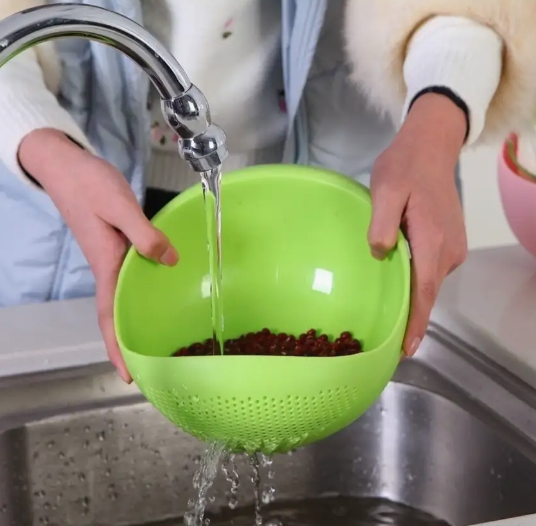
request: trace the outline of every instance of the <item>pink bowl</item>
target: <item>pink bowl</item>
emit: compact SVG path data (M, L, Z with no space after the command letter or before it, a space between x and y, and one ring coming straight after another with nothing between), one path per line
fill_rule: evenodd
M502 204L509 226L521 245L536 258L536 178L533 182L528 177L519 173L508 153L507 143L506 142L499 155L498 166L498 176L499 188Z

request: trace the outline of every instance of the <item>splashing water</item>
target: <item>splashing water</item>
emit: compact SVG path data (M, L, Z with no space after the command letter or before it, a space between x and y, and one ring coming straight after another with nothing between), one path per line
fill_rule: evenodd
M255 526L263 526L262 506L267 505L273 502L275 498L275 488L272 482L275 476L275 472L273 468L273 458L262 453L258 453L249 456L249 462L252 472L250 479L253 485L254 499ZM268 483L263 484L263 470L267 470Z
M223 445L214 443L210 445L201 457L198 468L194 475L193 486L196 491L196 496L188 502L188 511L184 517L184 526L208 526L210 521L205 516L207 503L214 502L214 498L209 497L208 493L216 478L221 462L221 472L230 487L228 501L228 507L234 511L238 505L238 494L241 484L236 461L236 455L226 450ZM255 522L255 526L262 526L264 522L262 515L262 506L274 502L275 488L272 483L275 476L272 457L259 453L247 456L250 469L250 480L253 486ZM268 479L264 484L263 479Z
M262 526L263 523L262 516L261 485L260 464L256 454L249 455L249 462L252 470L252 474L250 478L253 485L254 497L255 525L256 526Z
M239 476L236 465L236 459L234 454L225 453L223 458L221 470L226 480L230 485L230 492L228 500L228 507L233 510L238 506L238 493L240 486Z
M200 173L203 190L207 231L211 293L211 302L214 346L214 354L222 354L224 350L224 339L223 335L224 329L223 303L222 290L222 265L221 242L221 169L219 168Z
M263 485L261 494L261 498L262 504L266 505L272 503L275 499L275 487L272 482L275 477L275 471L273 467L273 457L260 453L259 455L260 461L260 465L267 470L267 474L268 482Z
M197 493L196 497L188 502L189 511L184 515L184 522L185 526L208 526L209 520L204 518L207 502L208 491L212 486L217 475L220 459L224 450L224 445L215 443L209 446L201 458L200 465L193 478L193 485Z
M212 444L202 457L197 471L194 477L194 485L198 496L190 501L188 513L184 517L185 526L253 526L281 526L371 526L391 526L395 524L402 526L450 526L447 522L414 508L382 498L366 497L340 497L320 498L304 501L275 503L273 483L275 476L272 458L259 453L246 458L255 499L252 506L236 509L238 504L238 491L241 486L236 463L236 456L225 450L222 445ZM220 509L215 513L208 513L212 520L205 517L207 503L214 500L207 495L217 475L220 461L222 474L230 485L229 509ZM175 522L165 521L158 526L176 526Z
M319 498L303 501L274 503L264 510L264 526L416 526L450 526L447 522L417 509L381 498L353 497L334 497L330 498ZM213 516L211 526L252 526L253 518L253 510L249 508L244 508L233 511L223 510Z

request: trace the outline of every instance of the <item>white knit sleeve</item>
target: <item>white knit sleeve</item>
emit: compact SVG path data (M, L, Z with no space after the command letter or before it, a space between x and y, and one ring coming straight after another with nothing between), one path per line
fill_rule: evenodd
M452 16L436 16L421 26L411 40L404 64L404 78L407 88L407 94L403 114L404 119L411 103L417 94L430 87L446 87L464 101L469 111L470 132L465 144L471 144L478 139L484 128L487 110L500 82L502 63L502 41L498 34L490 28L467 18Z
M29 181L18 162L18 152L21 141L28 134L36 129L53 128L63 132L72 139L88 150L93 151L84 133L66 110L61 107L55 96L45 85L43 74L34 50L30 49L20 54L0 68L0 160L14 173Z

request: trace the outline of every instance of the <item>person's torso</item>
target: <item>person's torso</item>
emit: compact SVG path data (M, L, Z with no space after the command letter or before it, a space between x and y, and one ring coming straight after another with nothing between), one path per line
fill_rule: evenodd
M306 162L335 170L364 183L368 184L370 170L376 158L388 145L396 131L391 121L382 118L372 109L368 107L364 97L351 82L349 78L349 66L344 53L343 22L345 0L329 0L322 29L302 100L303 107L301 116L306 123L307 135L305 141L307 152Z
M152 33L169 49L183 67L191 80L204 94L209 102L213 120L226 130L230 151L240 153L267 146L283 135L286 125L286 118L280 104L283 83L281 61L281 11L279 2L272 0L227 0L216 3L210 0L142 0L144 25ZM155 116L161 122L158 106Z
M281 0L282 33L280 50L270 58L275 66L281 52L287 113L286 124L288 141L287 158L292 162L320 164L353 176L367 169L388 140L392 130L378 124L348 81L340 36L343 0ZM134 63L113 49L98 43L68 39L59 43L58 48L64 68L61 101L81 125L99 154L120 168L130 182L138 198L142 199L149 150L150 114L147 110L148 81ZM0 260L0 306L94 294L94 283L87 263L74 239L48 197L25 184L0 166L0 239L5 249ZM260 129L264 126L262 115L274 104L263 106L266 86L277 86L279 76L259 70L248 100L240 100L240 108L249 108L243 115L229 110L226 102L231 98L240 98L240 85L233 91L233 82L243 84L239 75L224 75L228 69L233 71L232 54L218 55L233 38L222 33L209 39L219 41L221 49L212 57L212 65L225 64L225 68L203 71L208 66L199 61L194 46L175 50L186 70L205 92L214 110L214 117L232 134L234 120L252 123ZM79 0L79 3L94 4L116 11L141 22L143 5L157 0ZM254 62L256 55L240 49L241 55ZM323 27L324 11L329 3L327 22ZM205 35L197 34L198 46ZM196 24L191 24L190 33L195 33ZM7 228L9 223L17 225L17 229ZM177 19L182 15L180 10L174 13ZM222 90L215 84L222 79ZM204 16L211 15L208 7Z
M281 59L281 2L270 0L226 0L215 3L211 0L142 0L144 26L170 50L184 68L192 82L203 92L209 102L212 119L225 130L234 167L239 159L244 163L254 161L252 153L269 148L284 138L287 122L283 104L283 83ZM177 137L167 125L160 110L160 102L156 90L152 90L150 103L151 119L152 161L147 180L148 186L169 191L180 191L199 180L180 159L177 152Z

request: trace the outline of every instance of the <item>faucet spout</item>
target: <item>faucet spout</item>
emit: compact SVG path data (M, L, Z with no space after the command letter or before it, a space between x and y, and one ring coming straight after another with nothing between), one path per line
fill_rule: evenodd
M0 21L0 67L24 50L46 41L64 37L74 37L85 38L106 44L125 54L141 67L157 90L161 99L162 111L168 124L179 137L179 155L189 163L193 170L200 173L219 168L227 157L226 136L221 128L212 123L208 103L201 91L192 83L179 63L161 43L140 25L122 15L99 7L77 4L57 4L43 6L22 11Z

